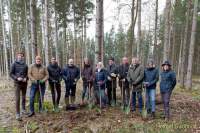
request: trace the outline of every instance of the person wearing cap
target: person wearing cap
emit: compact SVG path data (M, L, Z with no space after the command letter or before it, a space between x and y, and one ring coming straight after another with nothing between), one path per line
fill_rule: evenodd
M37 92L39 92L40 97L39 100L39 110L40 112L43 111L42 104L44 103L42 103L44 98L45 90L45 82L48 80L49 76L48 72L46 67L42 65L42 60L40 56L36 56L35 61L35 63L30 66L28 72L28 76L31 82L30 99L30 115L29 113L28 117L33 117L31 116L35 115L34 105L34 101L36 93Z
M136 111L136 96L138 100L139 110L140 114L142 111L143 102L142 95L142 87L144 75L144 68L140 63L140 62L139 58L135 57L132 58L132 63L129 68L127 76L127 79L129 83L130 87L132 90L132 106L131 111Z
M94 82L94 94L96 99L96 103L99 103L100 105L100 97L101 95L102 104L101 102L102 106L101 104L102 107L106 107L107 101L106 93L107 95L106 88L107 76L107 72L105 68L104 70L104 66L102 62L98 62L97 65L95 72L94 79L95 77Z
M165 120L169 120L170 116L170 108L169 103L170 105L170 100L171 94L176 85L176 75L174 71L172 71L170 62L169 61L165 61L162 65L162 71L160 75L161 76L160 87L160 91L162 99L162 101L164 105L164 116Z
M52 99L54 107L55 112L56 111L60 108L58 108L61 95L61 83L60 83L62 79L62 75L61 73L62 71L60 67L57 62L55 57L52 57L51 62L47 68L49 75L49 80L48 78L50 89L51 89Z
M147 66L145 70L144 77L144 85L146 88L146 98L147 112L152 115L150 116L153 118L155 118L155 105L156 89L156 83L158 82L159 78L159 72L157 68L156 68L153 60L149 60Z
M24 54L22 53L18 53L15 61L12 65L11 68L10 73L10 77L14 80L15 92L16 115L16 120L22 120L20 114L20 93L22 93L22 109L21 113L24 114L26 113L25 106L26 98L26 94L28 78L28 67L24 60Z
M124 108L129 105L128 104L128 103L130 95L129 83L127 79L127 77L129 66L128 59L127 57L123 57L122 60L122 64L118 67L118 71L119 85L121 89L123 99L123 103L122 103Z
M106 83L107 87L108 100L108 104L111 105L111 101L114 101L115 105L116 103L116 86L117 88L116 81L118 72L117 71L117 66L115 64L114 59L112 56L109 60L109 65L108 63L107 70L108 74L107 74L108 76L107 77L108 81L107 79L107 85Z
M86 95L88 96L87 99L88 101L89 96L89 92L90 90L90 94L91 96L91 91L93 80L93 70L92 66L89 61L89 59L85 58L84 61L84 66L82 70L81 75L83 82L83 88L82 95L81 104L84 104L84 100Z
M74 63L73 59L69 59L68 64L63 68L62 72L62 76L65 82L66 91L65 94L65 98L66 110L71 109L69 108L74 107L76 92L76 85L80 77L80 71L78 67L74 65ZM70 102L70 98L71 100L71 105Z

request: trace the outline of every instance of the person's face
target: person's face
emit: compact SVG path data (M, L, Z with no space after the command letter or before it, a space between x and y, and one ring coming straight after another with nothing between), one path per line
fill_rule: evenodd
M36 59L36 64L40 65L41 63L41 59Z
M135 65L137 64L137 62L136 58L133 58L132 60L132 64Z
M109 65L111 65L115 62L113 60L109 60Z
M21 60L25 59L24 58L23 54L18 54L17 56L17 60L21 61Z
M168 65L164 65L163 68L165 71L169 70L169 66Z
M123 58L122 60L122 64L127 64L128 63L128 59L127 58Z
M54 58L52 58L51 61L52 64L56 64L56 59Z
M71 58L68 63L69 63L70 66L74 65L73 64L73 60Z
M153 68L154 66L154 64L153 63L149 63L148 66L149 68Z
M84 61L87 66L89 63L88 59L84 59L86 60Z

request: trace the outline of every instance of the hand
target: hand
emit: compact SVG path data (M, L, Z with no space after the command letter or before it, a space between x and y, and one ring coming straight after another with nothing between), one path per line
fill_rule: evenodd
M25 78L24 77L23 82L26 82L27 80L27 78Z
M126 81L125 77L123 80L122 78L122 82L125 82Z
M36 80L32 80L31 83L33 84L37 84L37 81Z
M99 85L103 85L103 81L99 81L98 83Z
M110 76L107 77L107 78L110 82L112 80Z
M112 78L113 77L116 77L116 74L115 73L111 73Z
M149 82L145 82L143 83L145 87L148 87L150 83Z
M17 78L18 81L22 81L24 79L20 77Z

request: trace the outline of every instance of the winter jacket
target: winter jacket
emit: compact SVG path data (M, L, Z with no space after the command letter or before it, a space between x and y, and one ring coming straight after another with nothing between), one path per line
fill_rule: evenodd
M142 91L142 84L144 76L144 67L142 65L138 64L139 65L130 65L127 76L128 83L129 81L130 88L132 88L134 92Z
M94 79L95 85L95 89L99 89L100 86L100 89L105 89L106 87L107 77L107 73L105 69L101 69L98 73L98 70L95 71L95 81ZM101 82L101 84L98 83Z
M145 69L144 78L144 82L148 82L148 84L146 88L149 89L156 89L156 84L159 79L159 73L158 69L154 68L147 68Z
M111 78L112 80L113 81L107 80L107 85L110 86L112 85L112 81L113 83L113 88L116 88L116 80L118 72L117 70L117 66L114 64L110 65L107 67L107 76ZM110 74L114 73L116 76L114 77Z
M31 81L41 80L45 81L48 80L49 76L48 72L46 67L42 65L38 65L34 64L30 66L28 72L28 76Z
M62 71L60 67L59 67L57 63L55 64L50 64L47 68L47 69L49 73L49 82L54 82L52 81L56 82L60 82L62 79L62 72L61 74Z
M28 76L28 67L25 63L24 61L15 61L12 65L11 67L10 76L15 82L15 83L19 83L22 81L17 81L17 78L21 77L22 78L27 78Z
M125 84L129 85L128 84L127 76L129 68L129 64L123 64L118 67L118 72L119 84L121 87L121 80L124 79L125 79Z
M64 80L66 85L69 86L73 86L71 85L77 84L75 83L79 80L80 76L80 72L79 68L74 65L72 66L67 65L63 68L62 72L62 76Z
M83 82L83 83L92 82L93 80L93 70L91 66L89 65L84 65L84 67L81 74Z
M170 70L168 71L164 71L160 74L161 78L160 87L160 92L168 92L173 90L176 84L176 76L175 72L174 72Z

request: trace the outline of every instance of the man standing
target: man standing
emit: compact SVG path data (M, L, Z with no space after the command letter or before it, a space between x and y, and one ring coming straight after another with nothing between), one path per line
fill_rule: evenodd
M49 75L47 69L47 68L42 65L42 60L40 56L36 56L35 61L36 62L32 65L30 67L28 71L28 76L31 82L30 99L30 114L27 116L32 117L34 114L35 116L34 107L34 101L36 93L37 92L39 91L40 98L39 99L39 109L40 113L43 109L43 107L42 107L45 91L45 83L48 79Z
M61 95L61 85L60 83L62 79L61 68L59 67L55 57L52 57L51 62L47 68L49 75L49 85L51 89L52 96L53 106L54 104L54 109L55 111L58 110L59 103Z
M83 86L82 99L81 104L84 104L84 99L87 94L89 99L89 93L91 96L91 91L93 80L93 70L91 65L90 64L89 60L87 59L88 58L84 59L84 67L81 74L83 82Z
M135 111L136 109L136 97L138 98L139 110L141 114L142 108L142 102L143 104L142 97L142 87L144 75L144 68L141 64L140 66L140 62L138 58L134 57L133 59L132 57L132 65L131 63L130 67L128 71L127 79L130 85L130 88L132 88L132 109L130 110Z
M108 99L108 103L110 106L112 101L113 102L112 105L113 103L116 104L116 86L117 88L116 84L117 72L117 68L114 62L114 58L110 58L109 60L109 64L107 68L108 75L107 80L108 78L107 83L107 87Z
M122 102L124 109L128 104L128 103L130 96L129 81L128 83L127 76L129 67L128 58L126 57L125 56L122 60L122 64L118 67L118 71L119 85L121 89L123 100L123 104Z
M26 111L25 110L26 93L27 87L27 83L28 79L27 77L28 71L28 67L25 63L24 58L24 54L22 53L18 53L17 56L16 60L12 65L10 73L10 77L14 80L15 92L16 111L16 120L22 121L20 120L22 120L20 116L20 94L22 91L22 114L25 114Z
M152 118L155 118L155 105L156 89L156 84L159 79L159 73L158 69L155 68L155 64L154 64L153 60L149 60L148 63L146 70L145 68L144 81L144 85L146 88L146 98L147 112L150 113L151 113Z
M63 80L64 78L66 88L65 97L66 110L70 109L69 108L70 99L71 99L71 103L73 106L75 102L76 86L78 79L79 81L80 76L80 72L79 68L74 65L73 59L69 59L68 63L64 68L62 72Z

